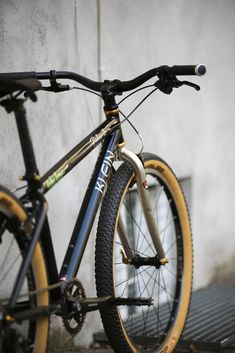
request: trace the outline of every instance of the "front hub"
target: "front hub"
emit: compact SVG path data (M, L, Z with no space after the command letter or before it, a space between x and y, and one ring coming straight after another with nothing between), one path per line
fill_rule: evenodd
M162 263L157 255L153 257L145 257L141 256L138 254L137 254L131 259L130 264L134 265L136 269L137 269L143 266L153 266L159 269L162 264Z

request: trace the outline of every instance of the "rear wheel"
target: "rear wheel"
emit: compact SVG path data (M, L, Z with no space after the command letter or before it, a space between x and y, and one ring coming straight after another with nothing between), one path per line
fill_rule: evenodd
M134 303L129 300L128 306L110 306L101 310L101 315L107 336L115 352L129 353L134 352L144 352L167 353L172 352L182 332L186 318L190 299L192 279L192 249L190 225L186 204L179 184L174 174L166 163L154 155L146 153L142 155L153 208L163 247L169 263L159 268L155 264L139 265L126 261L124 254L129 252L118 233L119 218L124 226L129 240L129 249L135 257L149 258L154 259L156 252L146 224L137 191L135 175L131 166L125 163L121 166L111 180L103 202L98 226L96 246L96 282L98 296L110 296L133 299ZM151 306L143 305L137 306L136 298L153 300Z
M23 257L27 239L19 227L27 218L27 214L18 200L6 189L0 186L0 313L1 317L0 326L0 351L4 353L26 352L35 353L45 353L47 342L49 320L48 317L31 318L31 320L24 320L19 323L13 322L10 315L7 315L9 298ZM42 251L40 244L38 243L34 252L30 267L22 287L22 289L15 307L18 311L32 308L43 305L47 306L49 302L48 290L39 292L35 295L29 294L30 291L37 291L48 286L47 281L47 273Z

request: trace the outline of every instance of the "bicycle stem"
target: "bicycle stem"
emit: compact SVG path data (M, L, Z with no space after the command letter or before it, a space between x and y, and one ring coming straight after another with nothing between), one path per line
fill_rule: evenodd
M138 193L142 204L142 208L149 232L153 242L154 246L159 258L160 263L163 265L167 263L168 261L165 256L165 253L161 242L159 233L157 225L155 220L153 214L148 186L144 169L142 162L138 156L124 147L119 148L119 159L126 161L131 164L134 169L136 177ZM126 238L125 232L121 231L120 238ZM128 242L127 238L124 243ZM120 223L118 227L122 228L124 227L120 227Z

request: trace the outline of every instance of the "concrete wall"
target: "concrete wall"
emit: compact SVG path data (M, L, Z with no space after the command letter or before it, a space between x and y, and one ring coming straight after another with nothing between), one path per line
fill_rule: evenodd
M14 71L48 71L52 69L80 72L97 80L97 21L97 10L95 1L42 1L20 0L18 1L0 1L0 33L1 47L0 54L1 72ZM97 126L99 121L98 102L97 98L75 90L68 93L59 94L39 92L37 104L27 102L29 122L39 169L42 175L67 152L93 129ZM48 194L49 210L49 220L51 225L57 260L59 269L72 231L96 154L96 150L88 160L82 162L79 166ZM1 108L0 151L0 167L1 183L10 188L19 185L18 176L24 174L24 168L13 115L7 115ZM90 245L86 252L81 271L81 280L89 296L95 296L94 283L94 230ZM80 343L87 343L91 337L91 332L87 332L87 328L100 326L99 313L95 315L88 315L84 331L80 338Z
M205 63L209 70L205 77L191 79L202 87L200 93L185 86L168 97L160 93L154 95L137 111L133 121L144 137L146 151L153 151L168 161L178 176L192 178L191 203L191 214L194 237L195 268L194 275L194 286L199 287L209 282L216 265L235 255L234 225L235 205L233 194L233 185L235 173L234 149L235 145L234 64L235 4L234 0L180 0L176 2L159 0L142 1L138 0L100 0L101 22L101 61L103 78L129 79L153 67L163 65ZM47 1L25 0L5 1L0 2L0 71L44 71L52 69L77 71L94 79L98 79L97 52L97 1L67 0ZM37 105L28 102L29 121L40 171L44 172L79 140L99 123L98 98L74 91L58 95L39 92ZM76 218L76 209L80 204L91 166L97 153L93 153L90 159L61 182L61 187L55 187L48 196L51 206L49 212L58 263L61 264L63 251ZM6 116L2 109L0 136L0 167L1 183L11 188L16 184L17 177L24 172L13 116ZM93 258L94 246L91 241L84 260L80 278L86 287L88 295L94 295L93 268ZM99 323L98 316L89 315L87 326L80 337L80 343L87 343ZM125 135L131 138L129 146L138 151L138 140L130 128L125 127ZM123 107L123 111L128 111L144 94L140 94Z
M194 287L202 286L210 280L215 265L225 261L235 253L234 221L235 203L232 190L235 173L234 149L235 145L234 65L235 59L234 41L235 29L235 1L166 1L119 1L113 2L102 0L101 4L102 22L102 63L104 70L103 76L131 78L134 74L162 64L179 64L204 63L208 68L208 74L202 78L191 78L202 87L199 93L187 87L183 87L169 96L160 93L153 96L137 111L133 121L145 138L145 150L155 151L169 162L179 177L192 176L191 214L194 239L195 268L194 275ZM113 55L118 57L112 62Z

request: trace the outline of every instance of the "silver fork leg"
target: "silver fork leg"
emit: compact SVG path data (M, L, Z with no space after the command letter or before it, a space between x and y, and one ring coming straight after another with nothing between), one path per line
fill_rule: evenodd
M125 226L122 219L122 215L120 213L118 220L118 231L122 246L121 252L124 264L125 262L127 265L134 256L133 249L132 249L129 241L128 236L126 232Z
M143 211L149 232L153 242L156 251L159 257L161 263L164 264L169 261L165 257L165 253L161 243L160 237L157 226L156 221L153 215L153 213L147 182L143 165L141 160L132 152L128 150L123 146L119 151L119 156L121 159L130 163L134 169L136 175L137 187L142 206Z

